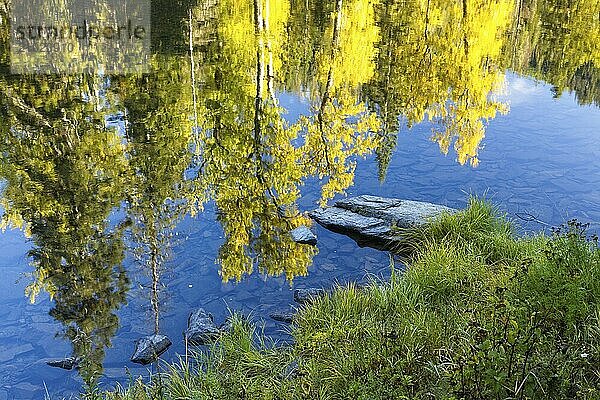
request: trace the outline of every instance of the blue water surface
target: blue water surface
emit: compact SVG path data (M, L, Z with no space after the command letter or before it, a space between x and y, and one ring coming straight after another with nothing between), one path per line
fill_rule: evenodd
M573 95L566 93L554 99L550 86L513 74L508 74L506 99L510 102L510 112L490 120L479 156L480 164L475 168L457 163L454 154L442 155L437 144L430 140L431 126L425 123L400 130L396 148L385 181L380 183L374 157L358 161L354 185L347 190L347 196L367 194L427 201L459 208L464 207L470 194L487 197L521 225L523 233L538 231L574 218L591 223L590 231L598 232L600 220L600 143L599 139L600 110L593 106L579 106ZM329 287L336 282L360 281L374 277L385 279L389 271L389 257L386 253L367 248L360 248L350 239L315 226L319 251L306 277L297 277L292 285L283 278L265 277L255 274L240 282L222 283L215 260L223 238L222 228L215 219L214 207L209 204L205 211L195 218L187 217L178 225L175 244L161 280L160 324L162 333L166 334L175 342L163 357L164 361L177 361L178 354L185 353L182 336L190 310L200 306L213 314L217 323L222 323L233 309L249 315L276 341L289 340L286 326L268 318L270 312L287 308L293 304L293 289L304 287ZM32 271L27 255L30 244L21 231L9 230L0 235L0 399L41 399L48 392L56 399L76 393L81 389L81 379L76 372L47 367L45 360L70 356L71 347L68 341L55 336L62 326L47 314L53 302L43 294L31 305L24 293L28 272ZM148 296L148 277L129 259L125 261L131 273L132 287L128 294L128 303L118 311L121 326L107 351L102 382L104 387L114 387L115 383L127 384L128 380L138 376L147 376L152 367L140 367L130 362L135 339L153 332L152 314ZM307 104L298 96L283 94L279 98L291 121L307 109ZM299 206L302 211L314 209L319 198L320 184L315 180L304 187ZM537 221L520 221L519 217L530 219L534 216Z

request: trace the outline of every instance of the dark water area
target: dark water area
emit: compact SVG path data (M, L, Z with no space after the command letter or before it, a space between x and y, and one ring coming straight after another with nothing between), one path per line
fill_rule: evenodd
M519 225L521 234L535 233L574 218L590 224L589 233L600 232L600 6L596 1L576 0L568 6L545 1L472 0L460 1L260 1L152 2L152 39L148 73L11 74L7 1L0 1L0 199L3 231L0 241L0 400L70 397L92 386L107 389L157 370L156 364L142 367L129 361L137 338L157 332L170 336L173 344L160 360L173 363L186 351L182 337L190 311L202 306L221 324L233 309L247 315L278 343L289 341L288 327L269 318L269 313L293 306L293 289L307 287L330 287L336 283L387 278L390 270L390 254L356 245L355 241L312 224L305 212L343 197L366 194L426 201L462 209L471 195L486 196ZM316 247L292 242L288 232L299 225L311 225L319 240ZM81 369L68 371L46 366L46 360L80 356Z

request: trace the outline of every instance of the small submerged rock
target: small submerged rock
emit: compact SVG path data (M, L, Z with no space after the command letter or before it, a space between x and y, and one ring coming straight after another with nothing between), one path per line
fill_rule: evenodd
M221 331L214 323L212 315L206 312L203 308L200 308L193 312L192 312L188 319L188 327L184 334L185 337L189 344L196 345L203 345L208 344L214 341L218 338Z
M307 226L301 226L289 232L294 242L302 244L306 244L315 246L317 243L317 237Z
M79 368L80 358L76 357L67 357L67 358L56 360L52 360L46 361L46 364L50 366L67 370L71 370L74 368Z
M294 301L301 304L305 304L317 298L324 296L327 292L326 290L317 288L307 288L305 289L296 289L294 292Z
M270 318L271 318L276 321L287 323L292 323L296 314L292 311L276 311L269 314Z
M144 365L153 362L169 348L172 343L168 337L164 335L155 334L150 336L143 337L137 340L134 353L131 358L132 362Z

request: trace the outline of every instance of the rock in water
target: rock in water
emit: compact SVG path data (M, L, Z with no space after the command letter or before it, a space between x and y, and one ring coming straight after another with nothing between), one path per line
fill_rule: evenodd
M190 344L195 345L202 345L210 343L217 339L219 337L220 331L218 327L214 324L212 315L201 308L200 308L193 312L192 312L188 320L188 327L184 334L185 337Z
M317 243L317 237L308 227L304 226L300 226L290 232L293 241L302 244L306 244L315 246Z
M324 227L332 231L347 235L353 239L362 247L372 247L378 249L387 250L397 247L402 241L401 235L396 232L394 228L406 228L423 224L432 218L444 213L453 213L457 210L445 206L424 202L380 197L367 195L337 201L332 207L320 208L309 212L310 217Z
M291 311L277 311L269 314L270 318L271 318L276 321L287 323L292 323L294 319L295 313Z
M312 288L306 289L296 289L294 292L294 299L297 303L304 304L308 303L314 299L323 296L327 293L324 289Z
M71 370L74 368L78 368L80 360L78 357L68 357L63 359L57 360L51 360L46 362L46 364L52 367L62 368L63 369L67 370Z
M153 362L169 348L172 343L168 337L164 335L155 334L150 336L143 337L137 340L134 353L131 358L132 362L144 365Z

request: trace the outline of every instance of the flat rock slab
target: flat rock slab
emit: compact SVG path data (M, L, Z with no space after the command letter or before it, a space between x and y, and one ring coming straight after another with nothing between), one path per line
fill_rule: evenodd
M443 213L453 213L458 210L441 205L417 201L379 197L368 195L364 195L337 201L332 207L320 208L309 212L310 217L325 228L348 236L355 240L360 247L371 247L382 250L388 250L395 247L402 241L402 237L397 233L395 228L405 228L422 225L431 219Z
M221 331L214 323L212 315L201 308L199 308L191 313L188 319L188 329L183 333L189 344L196 345L205 345L214 342L220 335Z
M150 336L143 337L137 340L134 353L131 358L132 362L144 365L153 362L169 348L172 343L168 337L164 335L155 334Z

